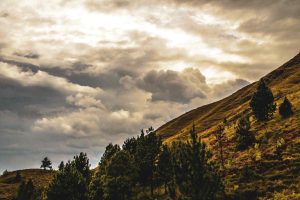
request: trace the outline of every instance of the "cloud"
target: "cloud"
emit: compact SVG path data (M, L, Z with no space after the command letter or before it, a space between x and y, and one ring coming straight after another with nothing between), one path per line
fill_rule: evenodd
M138 86L142 89L146 91L151 93L151 101L167 101L183 103L188 103L192 99L196 97L206 98L204 91L208 89L206 84L205 77L201 74L199 70L190 68L188 68L181 73L174 71L169 70L165 71L151 71L146 74L142 79L138 81Z

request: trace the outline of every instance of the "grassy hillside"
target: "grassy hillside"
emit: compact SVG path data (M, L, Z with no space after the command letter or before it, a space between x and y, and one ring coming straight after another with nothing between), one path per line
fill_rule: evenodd
M224 130L227 137L225 150L226 154L226 169L223 174L225 178L226 190L229 194L236 192L252 194L256 194L270 198L274 198L274 192L292 193L296 193L300 192L300 113L300 52L298 55L277 69L266 76L264 78L272 90L278 106L282 101L286 95L293 105L295 114L291 117L287 119L282 119L279 115L277 111L271 120L266 123L259 123L251 117L251 131L255 134L257 141L256 147L245 151L239 151L235 150L234 128L237 119L244 115L248 115L253 116L249 107L249 102L257 86L257 82L247 86L226 98L217 102L204 106L198 108L184 114L160 127L157 131L164 139L167 144L177 140L186 140L189 131L193 123L195 123L198 134L203 141L207 143L214 155L217 155L217 148L214 134L218 126L226 117L230 125ZM240 173L246 167L250 168L253 173L252 180L243 180ZM276 159L276 146L280 145L283 142L283 156L282 160ZM300 199L299 195L296 199Z
M27 181L32 178L35 187L41 189L48 186L48 185L51 181L55 173L55 171L46 171L39 169L24 169L26 170L22 170L11 172L9 172L5 175L0 176L0 200L11 200L16 194L19 186L21 182L16 182L15 179L17 172L21 172L20 173L22 180Z

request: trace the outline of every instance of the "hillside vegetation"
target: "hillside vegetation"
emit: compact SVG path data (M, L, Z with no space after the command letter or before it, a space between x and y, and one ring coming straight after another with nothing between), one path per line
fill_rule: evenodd
M285 97L288 97L293 106L294 115L290 118L284 119L278 114L278 109L272 118L266 122L259 122L253 118L253 115L249 105L251 98L257 87L257 82L243 88L235 93L224 99L214 103L200 107L184 114L160 127L156 132L163 137L165 143L170 144L175 141L187 139L189 131L194 123L199 136L209 147L215 156L218 154L215 134L225 118L227 119L228 126L225 128L226 140L224 147L226 167L223 174L225 181L226 190L229 194L238 192L251 194L255 196L264 196L267 198L275 198L274 191L281 191L286 196L297 196L294 193L300 192L300 177L300 89L300 52L298 55L274 71L264 77L265 81L272 90L277 107L282 103ZM254 147L244 151L237 151L235 148L235 128L237 119L249 114L251 123L251 132L255 134L258 143ZM240 172L244 170L252 172L250 180L243 179ZM282 159L276 158L276 152L280 147L282 150ZM299 195L294 199L300 199ZM278 192L276 195L281 196Z
M30 179L32 179L34 186L40 190L43 190L52 180L56 172L54 171L45 170L37 169L23 169L25 170L20 170L12 172L8 172L7 174L0 176L0 200L11 200L16 194L18 190L18 188L21 183L21 181L27 181ZM17 180L15 179L18 172L21 176L21 180Z
M51 199L96 200L100 199L111 200L170 200L233 199L300 199L300 52L296 57L264 77L260 82L256 82L219 101L193 110L169 122L156 130L151 127L136 137L126 139L122 146L108 144L96 170L91 170L87 154L83 152L75 156L73 160L60 164L58 171L33 169L7 172L0 177L0 200L9 200L17 196L17 200L25 200L21 194L31 195L31 199ZM270 98L271 113L267 113L266 119L258 121L257 110ZM30 178L34 187L34 194L30 189L24 190L19 185L24 181L31 184ZM280 115L278 109L285 100L286 116ZM45 158L42 167L52 169L51 161ZM253 96L260 100L253 104ZM272 116L275 107L274 102L277 106L276 111ZM287 109L292 105L292 111ZM256 109L252 105L259 105Z

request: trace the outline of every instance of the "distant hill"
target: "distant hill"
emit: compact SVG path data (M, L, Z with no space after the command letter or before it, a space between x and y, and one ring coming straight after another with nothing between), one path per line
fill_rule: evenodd
M249 190L268 196L267 191L279 191L283 190L299 192L300 188L300 113L300 53L292 59L264 77L265 81L272 90L277 106L282 102L286 95L293 105L295 114L291 117L287 119L282 119L277 110L272 119L266 123L259 123L251 117L251 130L255 135L258 142L257 148L242 152L237 152L235 148L234 129L237 119L244 115L252 115L249 105L250 100L257 86L257 82L250 84L224 99L192 110L174 119L157 129L157 133L164 139L165 143L170 143L177 140L186 140L190 129L194 123L199 136L210 148L215 156L217 148L214 134L217 129L217 126L223 122L224 118L228 119L229 125L225 131L228 140L226 144L226 159L228 163L227 171L224 175L227 183L226 188L228 193L238 190L245 192ZM241 170L247 166L251 168L261 177L248 182L241 181L236 172ZM276 160L274 157L274 152L279 141L284 141L285 145L283 160ZM250 159L256 153L262 154L262 159L256 163Z
M17 172L19 172L22 178L22 180L27 181L31 178L33 182L35 187L41 189L48 186L48 185L52 180L56 172L47 170L47 171L40 169L23 169L25 170L21 170L10 172L9 172L5 175L0 176L0 200L11 200L16 194L18 190L18 188L21 182L16 182L15 179Z

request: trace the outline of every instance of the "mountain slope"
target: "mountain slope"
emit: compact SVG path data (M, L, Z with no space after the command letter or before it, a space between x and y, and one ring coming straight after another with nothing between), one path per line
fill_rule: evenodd
M184 138L194 122L198 128L198 131L201 132L214 127L225 118L229 120L233 121L244 112L248 111L249 100L251 99L252 95L256 88L258 82L255 82L243 88L231 95L219 101L194 109L174 119L157 129L157 133L167 140L173 140L177 138ZM272 89L276 100L280 100L285 95L294 94L298 93L300 89L299 85L300 81L300 52L298 55L277 69L265 76L264 79Z
M18 190L19 184L20 186L21 181L16 181L14 180L16 176L17 172L19 172L21 176L23 181L27 181L31 178L33 182L36 189L43 189L45 186L46 188L53 178L56 172L47 170L47 171L40 169L23 169L25 170L21 170L10 172L7 173L7 174L0 176L0 200L10 200L14 197L16 196Z
M222 173L227 194L232 195L242 194L238 197L234 196L233 199L242 199L246 196L252 195L251 199L255 199L260 196L263 199L274 199L277 194L277 199L282 199L280 195L287 196L296 199L300 199L300 52L298 55L277 69L265 76L264 79L271 88L275 98L277 105L281 104L286 95L293 105L294 115L287 119L282 119L277 110L272 118L266 123L257 122L253 117L249 104L250 99L257 86L256 82L245 87L224 99L214 103L200 107L182 115L160 127L156 132L163 137L165 143L169 144L174 141L179 140L186 140L188 137L188 133L193 123L195 124L198 134L202 141L206 143L213 154L213 161L219 162L218 157L218 148L214 134L218 125L222 123L224 118L227 118L228 125L225 130L226 140L224 146L225 158L226 166ZM255 147L249 149L244 151L236 151L235 126L237 119L244 115L250 115L251 127L251 131L255 136L257 141ZM250 169L251 173L250 179L246 180L243 173ZM278 159L278 150L281 150L281 157Z

